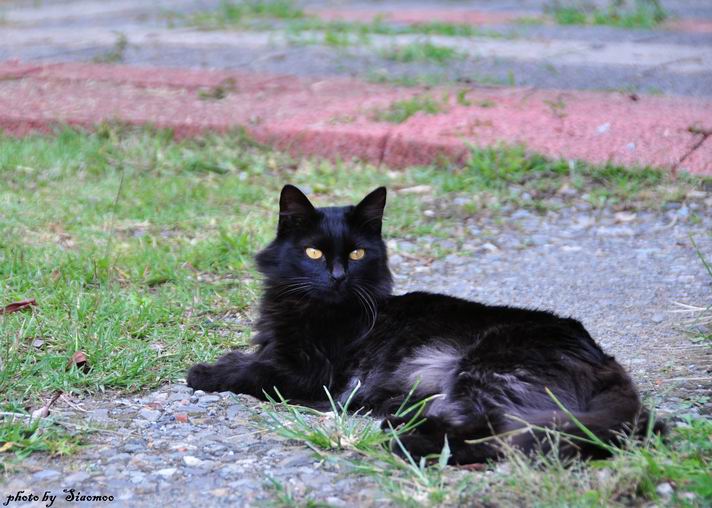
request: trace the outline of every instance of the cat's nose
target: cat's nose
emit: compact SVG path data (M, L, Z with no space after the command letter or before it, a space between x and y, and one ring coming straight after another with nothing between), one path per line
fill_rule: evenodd
M340 283L345 279L346 275L343 265L341 263L335 262L332 268L331 273L331 279L336 283Z

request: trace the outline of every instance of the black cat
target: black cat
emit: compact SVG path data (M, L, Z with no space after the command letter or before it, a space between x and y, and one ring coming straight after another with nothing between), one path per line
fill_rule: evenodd
M274 395L274 388L292 402L321 408L326 400L324 386L343 400L360 384L351 407L362 407L386 418L384 425L398 426L404 419L391 416L404 401L414 384L416 398L438 395L426 405L425 422L400 438L405 448L416 457L440 452L447 436L453 463L470 463L496 459L501 452L496 440L473 443L467 441L524 428L522 421L541 428L555 428L576 436L585 437L571 419L561 410L546 389L604 442L615 443L623 433L643 433L648 419L632 380L614 358L605 354L578 321L543 311L486 305L438 294L418 292L393 297L386 247L381 236L382 218L386 200L386 188L375 189L356 206L317 208L295 186L286 185L281 192L277 238L257 256L257 266L266 279L254 341L258 347L253 355L232 351L212 365L198 364L189 369L188 386L206 391L233 391L265 399L265 393ZM559 453L564 456L605 457L609 451L579 438L560 445ZM548 447L543 431L509 432L510 442L526 451Z

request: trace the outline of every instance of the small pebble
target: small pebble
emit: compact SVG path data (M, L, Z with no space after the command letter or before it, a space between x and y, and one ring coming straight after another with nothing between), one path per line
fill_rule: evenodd
M144 419L153 422L157 421L161 415L160 411L144 408L139 411L139 416Z
M173 476L177 471L177 469L175 468L165 468L157 471L156 470L156 474L164 478L169 478Z
M203 404L209 404L220 401L221 397L217 395L203 395L205 396L200 396L198 400L198 403Z
M665 483L658 484L656 488L656 492L662 497L667 498L671 496L673 494L674 490L673 486L669 483L667 482L663 482Z
M184 456L183 458L183 462L187 465L193 467L197 467L203 464L204 461L196 457L192 456Z
M57 478L62 475L60 472L52 469L48 469L37 472L32 475L33 480L40 481L45 480L49 480Z

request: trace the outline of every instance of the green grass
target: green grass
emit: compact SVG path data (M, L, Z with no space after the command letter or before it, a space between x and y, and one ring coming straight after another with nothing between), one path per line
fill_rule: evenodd
M243 26L247 23L269 19L292 20L304 17L304 12L294 0L250 0L240 1L222 0L217 9L210 11L196 12L184 19L188 23L203 28L227 28L237 26ZM176 18L172 14L171 19Z
M561 461L555 451L566 435L549 430L549 439L553 448L552 453L526 456L499 438L507 459L500 465L484 465L473 474L447 465L450 451L446 440L441 452L430 460L415 461L406 451L404 460L389 452L390 446L402 447L398 437L408 429L381 431L375 422L347 412L348 405L334 404L330 414L289 405L282 401L272 403L259 425L310 448L321 461L338 463L353 474L366 475L378 484L384 497L400 506L441 506L464 505L593 507L606 506L627 506L661 502L668 506L707 506L712 499L712 485L708 473L712 463L712 420L684 416L665 441L651 434L643 441L628 440L621 449L600 445L613 451L611 460L584 462L577 460ZM274 492L277 502L289 501L288 506L300 506L304 501L297 498L284 485L274 484ZM413 416L408 428L419 425L423 403L417 403L402 411ZM656 487L663 483L674 486L671 496L662 498Z
M627 447L616 452L612 459L605 461L563 463L552 456L525 457L512 449L508 454L507 472L495 476L493 483L488 490L487 497L505 502L528 506L580 506L584 507L640 505L643 501L660 502L667 506L706 506L712 499L712 489L707 472L712 464L712 445L709 440L709 435L712 430L712 421L705 419L688 419L673 431L667 443L653 437L644 443L629 443ZM656 490L657 486L666 482L674 486L674 494L668 499L660 496Z
M660 207L703 185L702 180L680 175L674 182L662 172L547 160L515 146L473 151L465 166L448 163L393 172L365 164L333 163L316 159L297 160L257 145L239 133L175 141L170 132L105 125L92 134L64 128L53 135L35 135L20 139L0 135L0 307L33 297L38 302L34 309L0 316L0 411L24 414L40 406L55 389L70 394L117 390L127 392L149 389L182 377L191 363L211 360L227 349L248 344L259 286L251 256L271 239L275 229L279 188L288 181L307 188L317 204L354 203L375 186L386 185L392 190L419 185L431 186L434 202L415 194L390 194L385 231L388 238L451 238L461 222L480 214L494 214L506 204L541 209L563 205L558 189L570 187L595 207L609 205L619 208ZM32 447L13 447L1 454L43 449L55 453L71 436L42 432ZM77 369L66 370L67 361L75 351L85 351L92 369L87 373ZM417 254L426 260L442 255L435 242L426 242ZM0 424L0 435L16 432L17 420L4 418ZM449 205L454 197L468 197L467 207ZM436 215L423 214L435 206Z
M432 115L444 112L447 108L447 100L438 100L427 94L421 94L408 99L398 100L390 104L388 108L378 111L374 115L375 120L393 123L403 123L417 113L421 112L425 114Z
M578 1L558 0L547 8L556 23L563 25L607 25L625 28L653 28L667 19L667 15L659 0L611 0L606 8L600 8Z
M391 84L403 87L424 87L447 86L461 86L464 84L478 84L484 86L499 86L506 85L511 82L511 78L503 79L490 75L476 75L465 77L455 78L443 72L424 72L406 73L400 74L383 70L371 70L363 78L372 83Z
M365 33L339 30L338 28L330 28L328 27L321 31L312 31L290 30L285 31L288 40L291 44L298 45L323 45L338 49L342 49L351 47L355 45L364 46L368 46L370 43L369 35Z
M120 32L115 32L116 39L112 47L105 52L93 58L92 61L96 63L103 63L110 64L123 62L125 57L125 53L128 47L128 40L125 34Z
M23 418L14 418L10 417L0 425L0 448L4 454L13 454L19 458L25 458L34 453L43 452L53 455L66 455L74 452L82 441L78 435L65 432L63 428L42 420L31 420ZM5 462L0 454L0 473L4 471Z
M455 49L450 47L437 45L430 42L415 42L409 44L391 47L382 51L381 54L385 59L403 63L422 62L430 62L442 64L446 63L451 60L464 57L462 53Z
M235 2L224 2L215 10L195 13L183 18L186 23L204 29L226 28L239 30L248 28L253 29L283 29L293 36L306 32L321 31L362 36L375 35L384 35L388 36L407 34L436 35L458 37L469 37L482 36L496 38L504 37L501 33L466 24L438 22L411 24L393 24L382 18L378 17L369 22L333 21L326 21L314 16L307 15L292 1L253 2L243 6ZM179 16L173 14L168 14L172 20ZM259 3L264 5L258 8Z
M470 25L438 22L411 24L393 24L379 17L368 23L344 21L324 21L314 17L306 17L301 19L288 22L284 28L290 33L300 33L310 31L332 31L347 34L356 34L364 36L375 35L381 35L390 36L410 34L423 35L434 35L456 37L479 37L501 38L505 36L498 32Z
M431 73L411 75L397 75L385 70L371 70L365 75L364 79L371 83L386 84L391 84L404 87L436 86L446 84L450 81L449 77L444 74L435 73Z
M480 208L495 197L495 203L514 202L520 206L524 204L518 197L525 188L540 204L545 204L546 198L556 195L563 186L577 190L595 207L610 205L625 207L646 206L651 198L672 201L683 199L682 188L668 184L669 178L662 172L648 168L639 168L632 170L612 165L594 167L586 164L561 160L554 161L542 156L528 153L523 147L510 147L505 150L494 148L474 150L464 166L444 171L431 167L417 168L412 171L416 183L433 185L445 192L470 195ZM684 176L678 184L694 186L694 178Z

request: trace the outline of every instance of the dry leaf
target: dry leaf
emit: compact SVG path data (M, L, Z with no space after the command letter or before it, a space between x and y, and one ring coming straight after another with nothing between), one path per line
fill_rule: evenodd
M0 314L8 314L29 309L33 306L36 306L37 304L35 299L30 299L22 301L15 302L8 305L3 308L0 308Z
M85 374L88 374L91 369L88 359L87 355L82 351L76 351L72 356L67 363L66 370L70 370L74 365Z
M15 443L13 442L6 442L1 446L0 447L0 453L6 452L10 450Z

